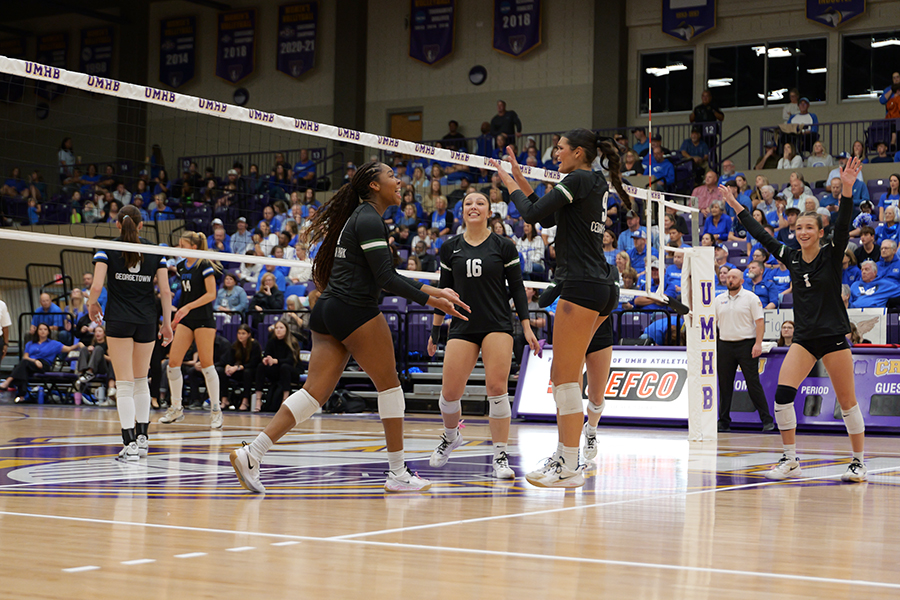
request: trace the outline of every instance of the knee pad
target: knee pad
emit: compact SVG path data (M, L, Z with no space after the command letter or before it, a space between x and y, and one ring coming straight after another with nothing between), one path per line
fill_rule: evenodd
M780 431L794 430L797 426L796 414L794 408L794 402L783 404L776 404L774 417Z
M459 400L453 401L447 401L442 393L440 396L439 403L440 413L450 415L456 414L461 412L461 404Z
M849 434L860 434L865 432L865 425L861 411L858 404L846 411L841 410L845 426Z
M581 388L578 383L574 382L557 385L554 390L554 397L560 415L577 414L583 414L584 409L583 405Z
M150 395L149 382L148 377L144 377L140 378L136 378L134 381L134 393L135 397L145 394L148 396Z
M398 386L394 388L380 392L377 397L379 417L382 419L403 418L405 413L405 400L402 388Z
M502 419L506 419L511 417L511 406L510 406L508 394L502 394L504 395L492 396L488 396L487 398L489 405L489 418Z
M778 384L776 392L775 399L775 405L793 403L797 393L797 389L792 387Z
M304 422L319 410L320 405L316 399L305 389L301 390L291 395L283 402L283 406L287 407L293 415L297 424Z
M175 367L167 366L166 370L169 381L178 380L183 378L181 367Z
M587 404L587 408L588 412L598 414L602 414L605 407L605 401L601 401L599 405L593 403L589 401Z

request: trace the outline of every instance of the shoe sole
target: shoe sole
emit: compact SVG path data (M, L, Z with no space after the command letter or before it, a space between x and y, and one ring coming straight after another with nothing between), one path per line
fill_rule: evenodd
M568 479L563 481L559 481L548 484L545 484L541 487L550 488L576 488L585 486L585 481L582 476L580 481L574 478Z
M773 475L770 473L766 473L765 477L770 480L779 481L783 480L801 478L802 474L798 468L797 470L793 471L788 474L784 475L779 474Z
M460 436L455 441L459 442L454 446L452 443L444 457L443 462L435 461L435 457L434 452L429 460L429 466L433 468L440 468L444 466L449 462L450 454L454 450L463 445L463 441Z
M386 482L384 486L384 490L389 493L415 492L422 492L426 491L430 489L433 484L429 482L426 486L419 488L391 489Z
M264 493L266 489L260 490L256 490L250 487L247 483L242 475L240 470L238 467L236 462L238 458L236 450L233 450L230 454L229 458L236 475L243 488L253 493Z
M504 480L514 480L515 478L515 474L516 473L512 472L508 474L500 474L495 470L493 473L493 477L497 479Z
M536 487L537 487L543 488L548 487L544 484L539 480L535 478L533 479L530 475L526 475L526 481L532 485Z

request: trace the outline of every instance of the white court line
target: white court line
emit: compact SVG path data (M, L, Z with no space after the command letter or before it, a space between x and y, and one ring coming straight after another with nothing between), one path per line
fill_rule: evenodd
M803 575L748 571L656 563L550 555L484 550L468 548L447 547L332 538L317 538L305 536L293 536L260 532L251 532L134 522L39 514L19 513L0 511L0 515L130 526L196 532L203 532L264 537L291 538L298 540L357 545L386 548L492 556L510 557L545 561L550 560L554 561L676 571L705 573L782 580L802 581L815 583L900 589L900 583L831 578ZM75 572L100 569L100 566L85 566L72 569L63 569L64 572ZM197 552L188 554L176 555L177 559L203 556L207 553Z
M786 481L776 481L768 480L764 481L720 488L711 488L689 492L647 496L622 500L586 504L575 506L526 512L467 519L422 525L334 536L325 539L332 540L349 540L370 536L438 528L448 526L461 525L514 518L535 516L575 511L579 510L635 503L658 499L685 498L690 496L746 489L784 483ZM825 475L821 476L788 480L793 483L839 478L841 475ZM896 470L900 467L892 467L869 471L870 474Z
M241 552L253 550L255 549L255 547L247 546L243 546L241 547L228 548L224 550L230 552Z
M135 559L137 560L123 561L119 564L130 566L146 564L153 563L157 561L154 559Z
M270 544L271 546L275 546L277 547L295 545L303 543L299 541L285 541L283 542L275 542Z

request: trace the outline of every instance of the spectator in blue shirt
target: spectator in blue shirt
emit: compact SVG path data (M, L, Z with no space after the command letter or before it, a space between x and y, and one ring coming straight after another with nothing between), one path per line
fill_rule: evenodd
M214 310L218 311L245 312L249 306L249 299L245 291L242 287L237 285L236 275L230 273L226 273L223 278L223 282L222 287L218 290L214 304Z
M491 157L493 154L494 146L493 148L494 139L490 132L490 123L484 121L481 125L481 135L476 140L476 154L485 157Z
M718 241L727 241L732 230L732 219L724 213L724 204L720 201L714 201L710 206L710 215L704 222L701 234L709 233L715 237Z
M860 280L850 286L851 291L850 296L849 306L853 308L884 308L891 299L900 296L900 282L890 277L879 277L879 270L876 264L871 261L866 261L862 264Z
M753 261L746 267L750 275L750 280L745 282L743 287L751 291L758 296L762 304L763 308L776 308L777 299L777 294L772 291L769 281L764 278L765 266L762 262Z
M651 339L658 347L666 344L666 337L670 330L669 316L666 315L650 323L644 330L639 339Z
M890 206L884 210L884 222L879 224L875 229L876 238L876 242L880 244L887 240L898 241L898 235L897 208Z
M167 205L167 199L165 193L161 193L156 196L155 204L150 213L150 217L151 221L166 221L175 219L176 217L172 208Z
M63 315L62 309L57 305L52 302L51 297L47 292L40 295L40 306L35 310L35 314L32 318L30 330L30 334L34 334L39 324L43 323L47 325L52 332L57 332L64 331L66 326L67 320Z
M257 290L262 289L262 280L268 273L275 277L277 288L282 291L287 288L285 274L279 270L274 264L266 264L259 274L257 284Z
M28 197L30 193L29 184L21 176L19 167L14 167L11 172L11 176L5 180L4 185L0 189L0 195L12 197L20 196L24 198Z
M439 236L449 235L452 232L454 223L452 214L447 211L447 201L444 196L440 196L435 201L435 208L431 218L431 227L439 230Z
M661 141L661 136L657 134L653 136L651 143L651 150L644 158L642 162L644 173L650 172L652 189L659 191L667 191L670 186L674 185L675 179L675 175L674 166L666 158L663 152ZM652 171L650 168L650 161L652 155Z
M297 187L301 189L309 189L315 187L316 179L316 172L315 163L309 157L308 149L301 149L299 160L293 167L293 172L294 182Z
M633 301L634 307L640 310L654 310L665 309L666 307L645 296L636 296ZM653 256L649 269L651 280L650 289L655 292L658 288L660 284L659 262L657 258ZM642 290L646 290L646 274L638 276L637 289Z
M888 181L888 190L881 195L878 201L879 215L879 220L884 220L884 209L890 206L897 207L900 202L900 175L896 174L890 174Z
M16 402L20 402L26 394L30 374L46 372L52 365L57 355L63 352L69 352L84 345L80 342L71 346L67 346L60 342L50 338L50 327L45 323L41 323L33 329L32 340L26 343L22 360L14 368L10 376L0 384L0 391L5 391L11 386L15 387L17 391Z
M247 221L245 217L241 216L237 220L236 224L237 230L230 238L230 243L233 253L243 255L248 251L254 249L254 243L252 238L252 234L247 228Z
M787 122L790 124L797 124L802 126L810 132L817 134L818 132L818 119L815 114L809 112L810 101L807 98L803 97L798 100L799 113L792 115ZM805 146L808 148L811 146Z
M664 288L664 293L671 298L680 299L681 295L682 268L683 266L683 254L679 252L675 252L673 258L673 264L667 266L665 271Z
M643 157L649 150L650 146L646 128L642 127L637 127L632 130L635 140L631 147L631 148L639 157Z
M632 232L633 244L633 248L627 251L632 266L639 276L645 272L645 265L647 249L646 244L646 236L645 232L641 230ZM651 250L651 256L658 258L658 250L654 246Z
M696 183L702 182L702 175L710 168L708 163L710 151L708 146L702 139L702 132L700 126L693 126L691 129L690 138L685 140L680 147L680 151L683 158L690 159L693 163L693 167Z
M855 254L849 248L845 250L842 266L843 270L842 275L842 285L851 285L861 279L861 270L857 265Z
M722 162L722 172L718 180L718 185L725 185L729 181L731 181L735 179L737 175L735 166L732 160L727 159Z
M887 277L891 278L900 283L900 259L896 258L897 246L897 242L891 238L882 242L880 247L881 251L881 259L877 264L877 278L879 279Z

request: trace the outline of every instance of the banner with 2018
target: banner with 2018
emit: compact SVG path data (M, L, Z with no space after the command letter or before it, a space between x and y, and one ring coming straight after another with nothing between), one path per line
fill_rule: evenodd
M218 39L216 69L217 76L231 83L236 83L244 79L253 73L255 65L255 31L256 9L251 9L219 13L218 20Z
M502 53L517 57L523 56L541 44L541 0L494 0L493 32L493 48Z

